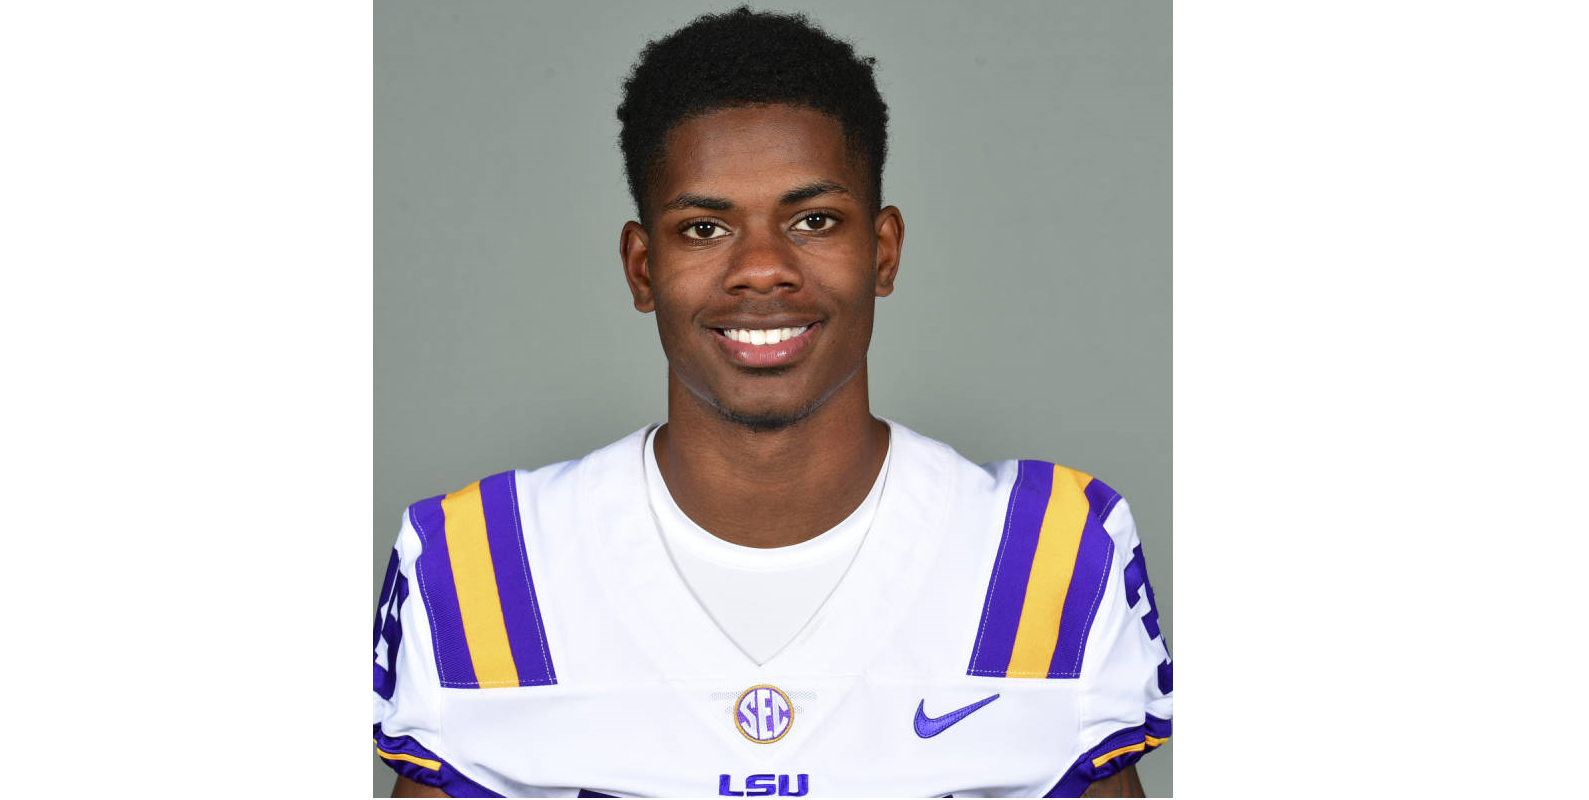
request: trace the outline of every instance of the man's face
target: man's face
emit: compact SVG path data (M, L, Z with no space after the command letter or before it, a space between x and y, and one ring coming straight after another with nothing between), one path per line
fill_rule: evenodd
M638 311L654 311L672 377L697 399L731 419L756 428L780 428L807 416L842 388L863 365L871 334L875 298L891 292L904 225L896 208L870 213L867 172L847 156L841 123L822 112L783 105L760 105L723 110L685 121L668 133L659 176L648 199L650 229L629 222L622 238L625 269Z

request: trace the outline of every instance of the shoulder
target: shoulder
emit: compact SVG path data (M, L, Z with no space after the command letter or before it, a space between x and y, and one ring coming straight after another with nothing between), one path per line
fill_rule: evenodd
M1074 517L1078 511L1102 525L1125 506L1119 493L1105 482L1082 470L1040 459L1007 459L977 464L964 457L951 446L913 431L898 423L890 422L898 464L907 481L927 481L942 487L952 481L963 496L974 495L1004 506L1010 518L1006 523L1035 522L1040 526L1043 519L1053 514L1055 519L1068 515Z
M432 496L412 503L407 507L405 523L411 524L423 544L445 530L449 522L500 521L503 525L518 524L525 505L576 503L580 494L603 491L613 485L633 485L643 470L642 449L649 426L582 457L533 469L514 469L491 475L449 492Z
M584 457L531 470L509 470L482 478L458 489L415 502L406 509L397 547L400 570L413 576L423 602L441 687L478 688L556 684L541 607L549 573L556 573L567 545L583 538L559 534L583 530L591 509L601 505L588 499L611 494L613 485L640 481L642 430Z
M1081 677L1089 643L1136 537L1123 499L1110 485L1081 470L1041 459L1009 459L974 465L945 448L934 457L961 482L952 491L956 497L958 526L950 533L981 591L982 609L968 674L973 676L1036 679L1075 679ZM972 508L972 516L959 511Z
M1020 459L994 463L1002 470L1012 474L1007 498L1010 514L1033 519L1040 524L1070 521L1078 527L1090 521L1104 526L1118 509L1124 510L1121 495L1106 483L1083 471L1052 462L1038 459Z
M526 548L534 549L537 530L578 530L581 519L611 503L599 502L622 494L621 487L643 485L642 447L648 427L580 458L528 470L516 469L493 474L448 492L413 502L405 509L397 542L398 557L403 566L418 572L421 582L449 584L442 589L452 589L450 575L474 561L499 565L524 561Z

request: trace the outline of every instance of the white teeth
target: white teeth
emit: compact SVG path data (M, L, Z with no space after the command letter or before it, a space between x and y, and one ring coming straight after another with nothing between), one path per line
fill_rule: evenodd
M761 346L778 344L800 335L806 331L808 326L769 329L723 329L723 335L735 341Z

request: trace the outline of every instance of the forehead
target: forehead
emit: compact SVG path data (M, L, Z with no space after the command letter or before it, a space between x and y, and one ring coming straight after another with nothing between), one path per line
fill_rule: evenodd
M675 126L666 137L653 199L662 202L684 191L750 202L761 195L778 196L791 187L818 181L834 181L858 191L861 187L856 167L848 157L841 123L832 116L812 109L777 104L736 107L689 118Z

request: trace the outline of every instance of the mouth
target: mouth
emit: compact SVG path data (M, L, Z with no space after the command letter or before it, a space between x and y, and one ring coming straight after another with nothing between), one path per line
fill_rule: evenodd
M762 329L740 328L715 329L718 334L740 343L758 346L774 346L803 334L810 328L809 324L796 327L789 327Z
M724 347L731 359L742 366L762 368L787 366L806 350L821 324L814 322L796 326L757 328L746 327L728 328L712 328L715 338Z

